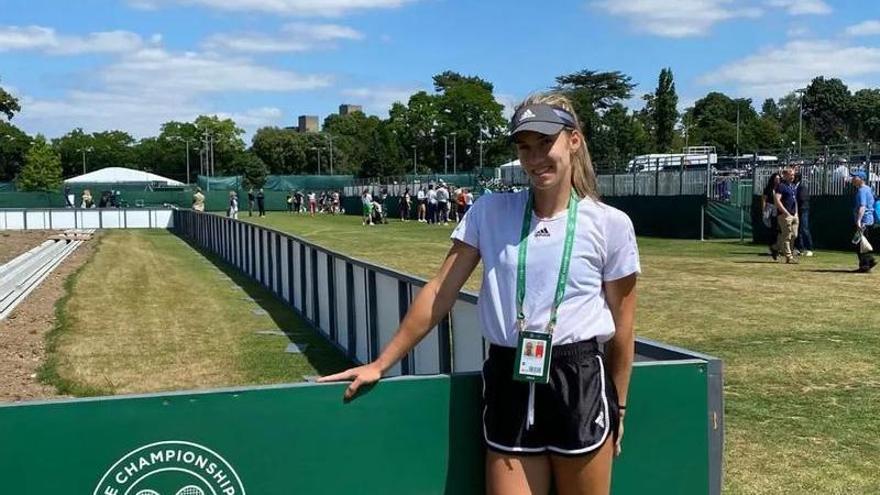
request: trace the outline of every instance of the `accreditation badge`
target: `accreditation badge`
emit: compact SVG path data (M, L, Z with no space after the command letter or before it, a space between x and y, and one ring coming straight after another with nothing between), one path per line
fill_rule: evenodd
M538 383L547 383L549 378L549 369L551 360L552 342L552 335L544 332L520 331L519 333L513 379L519 381Z

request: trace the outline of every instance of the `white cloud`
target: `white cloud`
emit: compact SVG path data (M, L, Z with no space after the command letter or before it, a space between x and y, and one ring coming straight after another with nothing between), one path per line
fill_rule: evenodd
M119 128L139 137L157 134L160 124L169 120L191 120L200 114L216 114L219 110L205 98L213 93L293 92L322 88L331 84L332 78L325 75L308 75L262 66L246 59L195 53L175 53L152 47L121 56L118 60L96 71L89 83L97 89L71 91L59 98L50 99L27 97L22 99L22 112L15 118L28 131L59 135L77 126L92 131ZM249 133L257 127L277 123L282 114L277 108L266 107L239 112L227 112Z
M333 79L325 75L305 75L258 65L246 59L194 53L170 53L160 48L141 49L100 71L100 78L110 87L123 91L129 90L152 93L165 91L186 94L232 91L244 92L251 91L297 91L321 88L329 85Z
M363 34L349 27L332 24L315 24L291 23L282 27L280 35L274 36L253 33L236 35L228 34L218 34L206 39L205 46L215 50L225 50L241 52L302 52L319 49L335 48L335 42L341 40L359 40L364 38Z
M809 29L804 26L793 26L788 29L786 33L788 38L802 38L807 37L810 33Z
M762 15L761 9L750 7L740 7L732 0L598 0L592 5L610 14L628 19L635 29L663 37L678 38L705 35L717 23L737 18L753 18Z
M731 85L737 88L739 93L755 97L778 97L798 88L806 86L814 77L821 76L843 78L865 77L880 78L880 47L860 46L850 46L837 41L823 40L793 40L778 48L767 49L753 55L729 63L700 78L699 82L704 85Z
M143 45L143 40L139 35L126 31L95 32L84 36L58 35L52 27L33 26L0 26L0 52L25 50L42 52L55 55L69 55L89 53L124 53L136 50Z
M158 8L165 4L196 5L227 11L242 12L259 12L286 15L307 16L337 17L356 11L397 8L416 0L129 0L129 5L136 8L150 10Z
M256 129L261 127L278 125L282 119L283 113L278 107L261 107L239 112L228 113L220 112L215 115L221 118L230 118L235 121L237 125L245 129Z
M880 35L880 20L869 20L858 24L847 27L846 34L850 36L871 36Z
M411 95L425 89L416 87L384 87L372 87L350 88L342 91L343 95L352 99L349 103L363 105L365 110L369 113L380 115L387 115L393 103L398 102L406 105Z
M783 8L789 15L823 15L832 13L832 8L822 0L769 0L768 4L772 7Z

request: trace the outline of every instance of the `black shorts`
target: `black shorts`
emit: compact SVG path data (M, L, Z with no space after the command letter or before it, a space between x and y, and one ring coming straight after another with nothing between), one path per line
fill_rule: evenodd
M609 437L616 437L619 414L616 389L595 339L576 343L553 346L548 384L531 384L513 380L515 348L492 345L483 369L483 432L487 448L501 453L518 455L549 454L568 456L584 455L601 447ZM533 404L532 424L528 424L530 403ZM531 386L535 396L530 399Z

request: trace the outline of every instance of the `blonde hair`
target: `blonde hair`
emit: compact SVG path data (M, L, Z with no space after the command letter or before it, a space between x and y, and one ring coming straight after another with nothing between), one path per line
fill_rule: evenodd
M538 104L544 104L561 108L570 113L574 119L575 129L582 137L583 146L572 153L571 158L571 184L579 197L589 197L595 200L599 200L599 195L596 176L588 148L585 135L569 98L563 92L549 92L547 93L538 93L530 95L517 106L516 110L524 106Z

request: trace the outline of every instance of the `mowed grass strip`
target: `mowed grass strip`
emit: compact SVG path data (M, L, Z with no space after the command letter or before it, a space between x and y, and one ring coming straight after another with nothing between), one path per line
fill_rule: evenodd
M880 287L880 274L865 275L850 273L856 265L855 254L820 250L814 258L803 258L798 266L773 263L763 247L731 241L708 242L639 238L643 271L639 284L640 297L636 327L639 335L718 356L724 360L726 417L725 490L726 494L880 494L880 333L880 312L876 308ZM449 247L452 226L432 226L413 222L363 227L358 217L298 216L272 212L266 218L249 220L299 235L331 249L426 278L434 274ZM468 289L479 289L479 273L469 279ZM519 221L515 214L497 221Z
M75 277L69 287L69 295L59 308L60 324L50 336L50 354L43 372L44 379L56 385L62 393L77 395L120 394L302 381L304 376L320 374L346 366L347 362L319 336L315 334L288 308L267 291L216 260L206 257L169 232L154 230L107 231L94 257ZM309 346L304 354L285 354L286 345L292 341ZM258 335L259 330L282 330L289 335ZM267 315L257 316L253 309L266 309Z

